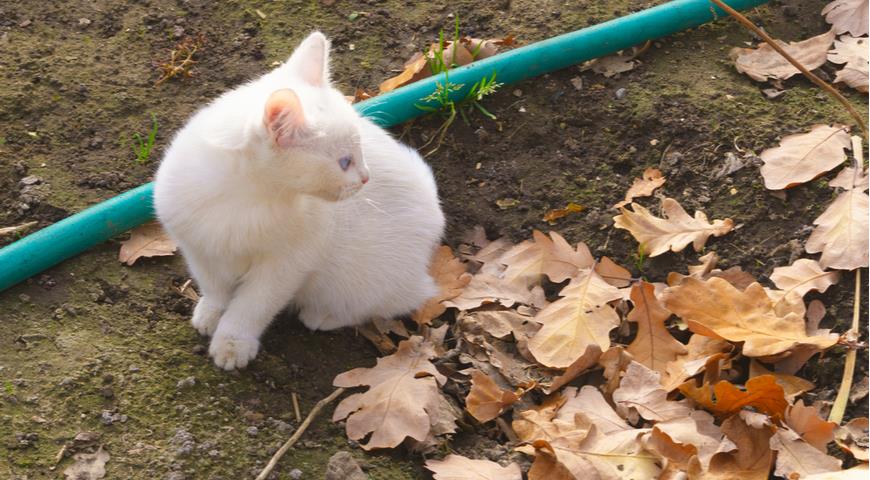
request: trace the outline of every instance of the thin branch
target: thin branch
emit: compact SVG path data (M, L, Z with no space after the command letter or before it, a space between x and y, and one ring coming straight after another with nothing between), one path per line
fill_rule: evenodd
M831 95L840 103L844 106L857 123L861 129L865 139L870 141L870 136L868 136L868 128L863 118L845 97L835 88L814 74L789 54L771 37L744 16L726 4L721 0L710 0L729 14L735 18L738 22L761 38L777 52L789 62L811 81Z
M856 349L852 348L847 351L845 360L843 376L838 392L831 409L828 420L839 425L842 421L848 401L853 381L857 353ZM857 336L859 327L860 309L861 279L861 269L856 269L855 274L855 298L854 302L852 327L849 332Z
M264 480L270 474L281 458L299 439L309 426L313 420L323 408L344 393L345 388L339 388L327 397L318 401L306 418L293 434L272 457L265 467L256 478L256 480Z

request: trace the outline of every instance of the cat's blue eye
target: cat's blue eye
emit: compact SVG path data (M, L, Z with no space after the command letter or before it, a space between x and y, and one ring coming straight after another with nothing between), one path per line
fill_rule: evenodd
M350 166L352 162L352 157L349 155L348 155L341 157L338 162L340 166L343 171L347 171Z

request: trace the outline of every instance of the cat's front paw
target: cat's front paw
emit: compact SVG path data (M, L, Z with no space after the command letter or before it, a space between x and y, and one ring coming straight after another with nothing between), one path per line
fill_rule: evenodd
M259 341L255 338L236 337L236 336L218 334L213 337L210 346L209 353L217 366L226 370L231 370L244 367L252 360L256 357L259 347Z
M207 336L211 336L216 330L223 312L222 309L216 308L207 302L205 298L201 298L198 302L194 310L191 322L193 327L202 335Z

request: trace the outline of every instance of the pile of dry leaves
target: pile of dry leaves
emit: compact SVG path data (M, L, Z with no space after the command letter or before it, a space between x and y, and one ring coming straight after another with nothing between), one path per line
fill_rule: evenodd
M841 192L815 223L806 250L822 253L820 260L805 258L773 271L769 288L738 267L721 271L715 251L705 255L685 273L671 272L662 283L632 278L630 272L606 257L594 258L584 243L572 245L556 232L534 232L533 239L514 245L502 239L489 241L479 226L463 240L457 259L448 247L440 248L431 269L441 286L441 294L413 316L417 332L411 335L399 321L375 322L383 335L405 336L394 353L379 359L375 367L354 369L335 378L336 387L368 387L342 400L332 418L346 423L347 434L367 450L405 445L425 452L446 441L460 427L485 432L514 450L501 463L453 455L426 463L437 479L522 478L522 467L512 460L518 452L533 457L528 479L641 478L768 478L770 473L783 478L847 478L857 470L866 476L867 463L841 473L841 460L827 453L833 442L860 462L867 462L867 418L855 419L842 426L821 417L831 402L806 405L799 397L815 386L795 373L812 357L838 344L854 349L855 337L818 328L826 309L817 299L806 305L802 297L810 291L823 292L839 281L840 271L867 267L868 194L859 136L850 138L843 127L815 126L809 134L784 138L781 146L763 152L765 182L778 188L799 185L842 164L850 147L859 168L844 167L829 184ZM633 200L665 185L665 177L650 169L631 188L614 219L616 228L629 230L647 256L681 251L690 244L699 252L710 237L728 234L735 227L731 219L709 221L702 211L690 217L675 199L663 198L660 218Z

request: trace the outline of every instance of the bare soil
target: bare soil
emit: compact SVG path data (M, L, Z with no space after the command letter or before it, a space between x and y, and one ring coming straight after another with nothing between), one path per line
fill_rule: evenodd
M333 39L333 77L342 90L370 89L399 70L405 59L452 26L452 14L460 15L463 33L481 37L514 35L524 44L590 25L659 3L614 0L457 2L406 3L397 0L276 2L178 0L19 2L1 0L0 17L0 227L36 220L40 228L149 180L173 134L200 105L284 59L306 34L317 27ZM810 224L834 195L824 177L789 191L784 200L766 191L754 162L731 174L716 176L730 153L742 159L816 123L852 123L843 110L801 77L784 82L788 92L773 101L763 96L760 85L734 71L727 51L753 39L734 21L724 20L656 42L633 71L609 78L574 67L504 89L484 102L497 121L473 114L469 126L457 120L439 149L428 158L434 168L449 221L446 243L456 246L463 232L479 223L491 237L528 238L533 229L558 229L570 242L585 241L597 255L605 254L648 279L659 280L697 260L693 251L640 260L632 237L612 227L613 205L647 166L659 167L668 179L663 191L690 210L701 209L712 218L732 218L741 228L706 245L721 256L725 267L740 266L765 282L772 270L802 256ZM349 368L373 365L378 352L353 330L309 333L288 313L275 322L255 363L241 372L218 371L204 353L206 344L187 323L193 305L173 289L188 278L181 258L144 259L131 268L117 262L118 241L110 241L0 294L0 476L8 479L58 478L71 461L65 456L55 469L57 453L80 432L97 432L110 455L107 478L155 479L252 478L298 424L289 397L297 392L304 412L332 391L331 378ZM401 450L366 455L345 438L342 426L331 423L326 414L315 423L298 446L284 457L274 478L289 478L295 468L306 478L322 478L327 459L338 450L350 450L373 479L429 478L421 468L422 456ZM796 0L754 9L749 16L778 38L797 41L828 29L819 13L825 1ZM184 36L204 35L193 78L153 86L160 73L154 68ZM817 384L809 400L833 398L842 373L843 351L834 349L799 373ZM823 325L843 332L850 321L855 277L845 274L841 283L819 297L828 308ZM421 147L444 121L433 115L393 129L406 142ZM483 434L463 431L455 441L463 450L494 458L505 453ZM130 137L149 132L152 112L160 125L155 148L147 162L136 163ZM541 216L572 201L586 208L549 226ZM867 416L867 399L849 407L847 417ZM867 352L860 350L856 380L867 376ZM866 116L867 96L846 92ZM518 199L517 205L503 210L497 200ZM867 295L862 301L862 318L867 319ZM571 81L579 77L584 85L578 90Z

